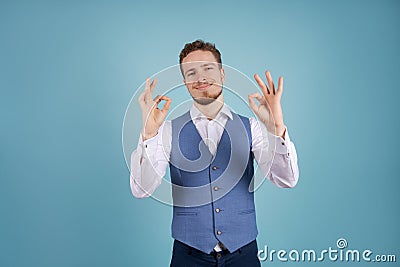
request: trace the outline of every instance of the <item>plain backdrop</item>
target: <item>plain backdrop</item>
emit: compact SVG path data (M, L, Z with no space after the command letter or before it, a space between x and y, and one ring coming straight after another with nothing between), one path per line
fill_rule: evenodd
M395 254L399 259L399 185L398 160L400 51L400 1L155 1L150 0L141 2L129 1L0 1L0 8L0 143L0 266L168 266L173 245L170 230L172 208L151 198L135 199L130 192L129 175L122 148L122 126L125 112L132 97L146 78L167 67L178 63L178 55L184 44L199 38L215 43L222 53L222 61L249 76L270 69L275 82L280 74L284 76L285 84L282 102L285 121L299 157L300 179L295 189L279 189L267 181L256 193L257 222L259 230L258 243L260 248L278 249L335 249L338 238L346 238L349 249L370 249L375 254ZM298 263L281 263L275 259L272 263L267 260L262 266L295 264L302 266L316 265L320 266L341 265L346 262ZM130 137L136 145L141 122L137 120L137 133ZM352 263L358 267L366 263ZM396 266L388 263L379 266Z

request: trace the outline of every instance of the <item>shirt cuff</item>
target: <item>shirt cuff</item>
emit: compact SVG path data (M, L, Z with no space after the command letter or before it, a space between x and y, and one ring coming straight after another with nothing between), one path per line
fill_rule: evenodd
M269 136L269 140L273 140L276 146L275 152L279 154L286 155L288 155L289 151L290 141L291 143L287 128L285 128L284 138L281 137L271 133L268 131Z
M158 139L158 134L146 140L143 140L143 137L141 132L140 134L139 142L142 149L142 157L148 158L148 155L154 155L157 149Z

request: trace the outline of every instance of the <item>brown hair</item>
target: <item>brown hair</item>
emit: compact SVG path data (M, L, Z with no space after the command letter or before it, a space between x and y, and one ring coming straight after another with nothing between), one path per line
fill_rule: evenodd
M216 45L208 42L205 42L199 39L195 41L190 43L186 43L179 56L179 63L182 64L183 59L191 52L199 50L208 51L212 53L217 61L221 68L222 63L221 59L221 55L219 51L215 46Z

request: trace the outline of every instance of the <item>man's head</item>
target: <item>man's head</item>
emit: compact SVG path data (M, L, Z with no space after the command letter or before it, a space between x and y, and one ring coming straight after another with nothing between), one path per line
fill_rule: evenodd
M194 100L199 104L206 105L216 100L222 93L222 86L225 78L224 71L222 67L221 55L217 48L212 44L201 40L197 40L191 43L187 43L179 55L180 61L180 66L186 87Z

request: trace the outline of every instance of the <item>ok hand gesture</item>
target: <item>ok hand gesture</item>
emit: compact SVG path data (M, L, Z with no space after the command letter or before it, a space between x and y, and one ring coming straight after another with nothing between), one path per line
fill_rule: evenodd
M145 89L139 97L138 101L142 111L142 121L143 125L142 136L144 141L156 135L166 116L170 107L172 100L168 97L159 95L153 99L152 95L155 87L157 83L156 79L152 81L148 78L146 81ZM158 107L158 105L162 100L166 100L161 111Z
M282 111L281 104L281 98L283 90L283 76L279 77L278 82L278 88L276 89L269 71L265 72L268 87L264 82L256 73L254 76L255 79L263 93L263 95L257 92L249 95L248 98L250 107L261 121L262 121L270 132L278 136L284 136L285 130L286 128L284 124ZM253 99L256 98L260 104L258 106Z

